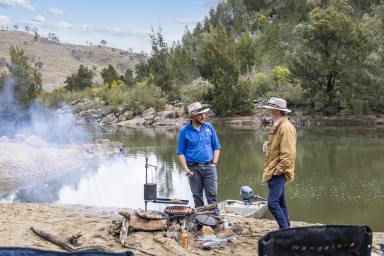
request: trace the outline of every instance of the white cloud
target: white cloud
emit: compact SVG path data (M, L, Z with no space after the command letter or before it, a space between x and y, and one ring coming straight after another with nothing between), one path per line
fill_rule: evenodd
M195 25L199 20L195 18L176 18L175 21L176 23L188 25Z
M5 25L10 23L10 18L6 16L2 15L0 15L0 25Z
M0 6L5 7L21 7L23 8L31 11L35 9L29 2L28 0L0 0Z
M86 24L83 24L80 28L82 32L93 33L98 34L102 34L116 36L143 36L148 37L150 31L137 30L127 29L121 29L117 27L112 28L98 27L92 27Z
M34 18L32 20L37 23L44 23L46 21L45 17L41 16L43 15L39 15Z
M73 26L69 23L64 21L65 22L60 22L56 24L56 27L60 29L69 29Z
M60 9L53 7L48 10L48 11L50 14L59 16L64 15L64 11L63 11Z

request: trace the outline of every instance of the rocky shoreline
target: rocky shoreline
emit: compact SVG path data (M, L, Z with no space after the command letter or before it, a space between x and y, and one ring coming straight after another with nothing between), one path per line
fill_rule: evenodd
M64 107L59 111L73 111L77 117L79 123L83 124L107 126L122 126L135 127L139 126L162 127L180 127L188 121L188 118L183 107L179 107L170 105L166 105L162 110L157 111L153 108L149 108L140 113L135 113L131 110L122 109L113 111L108 111L105 107L99 108L95 108L89 107L94 103L87 99L74 102ZM299 127L332 126L384 126L384 114L357 116L338 116L304 115L299 111L293 111L289 118L294 125ZM256 106L256 113L246 116L220 117L215 117L215 113L210 113L208 119L221 125L250 128L273 123L260 106Z

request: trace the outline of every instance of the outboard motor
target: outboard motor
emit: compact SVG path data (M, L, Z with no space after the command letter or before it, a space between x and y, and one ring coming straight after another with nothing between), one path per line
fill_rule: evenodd
M251 204L255 197L253 190L248 186L242 186L240 189L240 195L245 204Z

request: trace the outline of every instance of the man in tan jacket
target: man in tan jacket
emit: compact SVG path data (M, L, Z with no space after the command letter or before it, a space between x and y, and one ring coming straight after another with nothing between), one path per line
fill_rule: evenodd
M296 154L296 131L295 129L288 119L286 115L291 112L287 107L285 100L278 98L272 97L263 108L269 109L271 118L275 122L269 133L268 140L263 148L266 152L263 175L263 182L267 180L269 189L268 198L268 207L278 224L280 229L290 227L290 223L285 198L285 182L294 180L294 174Z

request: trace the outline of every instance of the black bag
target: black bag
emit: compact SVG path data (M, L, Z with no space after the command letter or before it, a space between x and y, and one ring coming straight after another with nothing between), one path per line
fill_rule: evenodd
M322 226L312 226L286 229L270 232L259 240L259 256L344 256L369 256L371 252L372 242L372 230L366 225L326 225Z
M36 249L32 248L10 247L7 247L1 248L0 246L0 256L70 256L124 256L134 256L133 252L128 251L119 253L113 253L94 250L88 250L72 252L66 252L52 251Z

